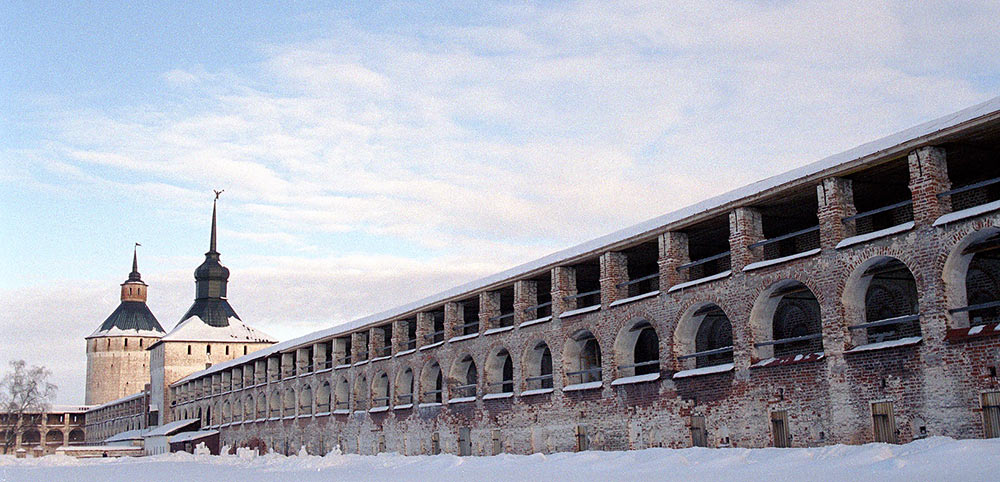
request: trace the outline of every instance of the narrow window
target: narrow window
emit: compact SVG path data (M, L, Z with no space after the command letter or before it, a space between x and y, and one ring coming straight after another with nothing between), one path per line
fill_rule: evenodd
M243 355L246 355L247 353L247 347L248 346L244 345L243 350Z
M192 354L192 349L191 345L188 345L187 348L187 354L190 355Z
M140 337L139 342L139 347L143 347L143 341Z
M228 344L225 348L225 355L229 355L230 349L229 351L229 347Z
M211 345L206 345L206 352L207 354L211 354Z
M124 347L128 348L128 340L126 337L124 340Z

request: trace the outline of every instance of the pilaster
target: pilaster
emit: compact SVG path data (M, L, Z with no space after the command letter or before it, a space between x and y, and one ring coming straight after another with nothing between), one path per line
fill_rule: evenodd
M537 290L537 281L522 280L515 282L514 289L515 293L514 298L514 307L515 313L514 320L514 324L518 325L535 317L525 312L529 307L537 305L538 301Z
M659 283L660 288L663 292L675 285L689 280L687 273L683 273L678 270L679 267L690 262L688 239L686 233L678 231L671 231L660 235L658 239L659 253L658 261L660 278Z
M552 269L552 313L555 320L561 313L575 309L577 306L577 299L567 299L565 298L577 295L575 268L567 267L560 266Z
M751 263L758 260L756 255L748 246L765 239L763 233L761 212L756 208L741 207L733 210L730 214L730 240L731 264L733 272L738 272Z
M600 266L600 274L601 304L606 307L613 302L628 297L628 286L618 286L629 280L627 254L620 252L606 252L599 258Z
M939 147L928 146L910 152L908 156L908 162L910 174L909 186L913 201L913 214L915 226L931 225L936 219L952 211L950 197L937 197L937 194L950 190L951 186L947 168L946 150Z

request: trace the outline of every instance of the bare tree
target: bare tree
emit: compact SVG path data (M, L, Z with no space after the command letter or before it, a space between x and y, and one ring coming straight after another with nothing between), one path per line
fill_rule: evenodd
M43 366L33 366L29 368L24 360L11 360L10 365L10 371L0 381L0 415L7 419L0 421L4 427L4 436L2 441L4 448L4 452L8 452L16 443L17 437L30 427L40 424L40 420L34 420L34 414L40 417L50 407L50 401L56 394L57 386L47 381L51 372Z

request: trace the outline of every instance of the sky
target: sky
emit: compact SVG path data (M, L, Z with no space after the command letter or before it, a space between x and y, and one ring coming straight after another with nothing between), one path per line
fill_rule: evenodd
M230 270L229 300L244 321L282 340L375 313L508 268L1000 95L1000 3L994 1L918 2L735 1L675 2L271 2L0 2L0 364L18 358L52 369L60 404L83 402L86 337L114 310L137 241L140 271L149 286L149 306L165 329L171 330L194 299L193 273L207 249L213 189L225 189L219 203L219 251Z

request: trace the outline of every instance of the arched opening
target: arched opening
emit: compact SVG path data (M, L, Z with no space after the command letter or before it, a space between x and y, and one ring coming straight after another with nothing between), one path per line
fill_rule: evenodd
M77 428L71 430L69 434L69 444L83 444L85 440L85 432L81 429Z
M389 383L388 376L385 372L381 372L373 378L372 397L372 407L388 407L390 398L389 395Z
M247 394L244 401L243 410L243 420L248 421L254 420L255 416L255 407L256 409L254 398L252 394Z
M22 445L39 445L41 436L38 430L33 429L29 429L22 433Z
M350 394L349 383L345 377L341 377L337 382L334 393L335 410L349 410L350 405L349 400Z
M367 378L361 375L356 381L354 394L355 398L355 403L354 410L359 411L368 410L369 394Z
M614 347L619 377L629 377L654 373L658 373L660 368L659 345L659 339L655 330L648 320L640 320L629 324L622 328L617 337Z
M690 369L721 365L733 362L733 339L731 322L723 310L717 305L713 303L704 303L691 308L683 317L678 326L675 336L675 342L678 352L677 359L680 370Z
M880 256L867 261L857 268L848 280L844 296L852 342L854 346L920 336L918 293L915 280L908 267L896 258Z
M407 367L398 375L395 386L396 402L397 405L404 405L413 403L414 376L411 368Z
M230 424L232 420L231 405L229 401L224 401L222 408L222 424ZM186 419L186 414L185 412L183 418Z
M63 433L58 430L50 430L46 433L45 440L47 446L57 446L62 445L63 441Z
M525 390L546 389L551 389L553 386L553 368L551 351L545 342L539 341L526 351L522 368L524 375L524 382Z
M260 420L267 418L267 397L266 393L261 393L257 399L256 406L256 418Z
M313 413L313 395L311 387L307 384L302 387L299 392L299 413L300 415Z
M243 420L243 405L240 399L236 398L233 404L233 423L239 422ZM195 415L192 411L192 417Z
M282 407L283 405L283 416L287 417L295 415L296 397L295 392L292 387L288 387L284 392Z
M1000 228L990 227L968 235L952 252L945 265L943 276L947 283L948 297L953 307L949 311L954 329L1000 322Z
M760 341L754 344L761 358L778 357L821 352L823 348L821 319L819 302L811 290L804 284L796 280L786 280L776 283L763 293L756 303L751 316L752 323Z
M435 360L426 365L422 372L420 382L421 392L420 403L441 403L443 399L443 380L440 365Z
M273 419L280 418L281 403L281 399L280 394L276 389L270 396L269 405L269 417Z
M318 413L327 413L331 411L331 387L329 382L323 382L317 391L316 400L316 409Z
M453 366L449 380L451 384L449 393L454 398L462 398L475 397L477 394L478 380L478 374L476 365L471 355L467 354L459 359Z
M513 393L514 385L513 363L511 355L506 348L500 348L494 355L489 358L486 365L487 385L487 393Z
M564 350L564 369L567 381L570 385L575 384L602 381L602 363L600 346L595 336L588 330L579 330L568 338Z

